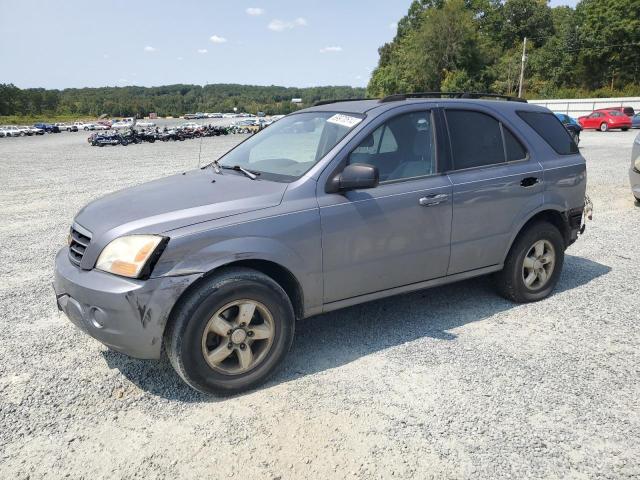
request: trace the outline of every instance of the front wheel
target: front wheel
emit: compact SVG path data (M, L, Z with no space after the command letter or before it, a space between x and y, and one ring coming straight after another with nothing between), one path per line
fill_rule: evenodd
M630 129L627 127L622 127L621 130L623 131L627 131Z
M606 123L602 123L600 126L600 131L603 132L607 132L608 130L609 129L607 124Z
M496 282L499 293L506 298L519 303L524 303L542 300L552 292L559 278L563 266L565 245L563 237L555 226L547 222L541 221L530 225L524 233L517 238L506 259L503 270L496 274Z
M262 383L275 372L289 350L294 336L294 315L292 305L285 291L271 278L257 271L244 268L234 268L214 277L202 284L181 301L171 320L164 338L165 349L172 366L184 381L193 388L205 393L232 394L253 388Z

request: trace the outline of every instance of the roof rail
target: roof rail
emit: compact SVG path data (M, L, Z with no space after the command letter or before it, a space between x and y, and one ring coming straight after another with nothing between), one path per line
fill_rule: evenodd
M374 100L376 99L368 98L348 98L344 99L322 100L317 102L312 106L318 106L330 104L335 103L346 102L355 101L370 100Z
M470 99L475 99L488 98L527 103L527 100L519 97L498 94L477 92L417 92L419 93L396 94L387 96L381 99L379 103L384 103L398 101L415 98L447 98Z

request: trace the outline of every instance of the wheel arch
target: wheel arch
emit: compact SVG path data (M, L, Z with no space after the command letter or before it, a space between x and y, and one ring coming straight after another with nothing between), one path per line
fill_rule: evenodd
M565 249L571 242L571 231L567 212L548 208L543 210L532 213L522 224L510 241L509 247L505 253L505 259L520 236L534 223L540 221L546 221L557 227L564 240L565 244Z
M176 300L168 316L164 331L166 332L176 312L188 296L201 285L217 275L235 267L242 267L251 269L257 271L266 275L276 282L285 292L289 298L293 307L296 320L302 319L305 315L304 308L304 296L302 286L298 280L289 269L273 261L261 259L243 259L221 264L203 274L196 280L189 285Z

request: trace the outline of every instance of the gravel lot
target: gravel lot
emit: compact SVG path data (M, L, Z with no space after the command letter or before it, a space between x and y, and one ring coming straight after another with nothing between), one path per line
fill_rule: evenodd
M489 279L483 278L350 308L302 322L287 364L280 374L260 390L232 398L218 399L197 394L181 383L167 363L134 360L112 352L78 331L57 311L51 286L54 255L63 244L74 214L88 201L113 190L197 166L200 141L89 148L84 132L0 140L0 478L279 478L487 478L617 479L640 478L640 352L638 276L640 264L640 207L634 205L627 178L632 142L637 132L584 133L581 149L588 162L589 190L596 214L584 237L568 250L564 272L555 295L534 305L513 305L494 294ZM215 158L243 137L229 136L202 140L202 162Z

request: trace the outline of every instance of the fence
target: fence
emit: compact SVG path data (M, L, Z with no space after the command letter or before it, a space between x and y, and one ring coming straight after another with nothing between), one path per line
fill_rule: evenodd
M610 107L628 106L634 108L635 112L640 112L640 97L616 97L614 98L599 98L577 99L563 99L541 100L529 100L529 103L544 106L555 112L564 113L573 117L577 117L590 114L593 110Z

